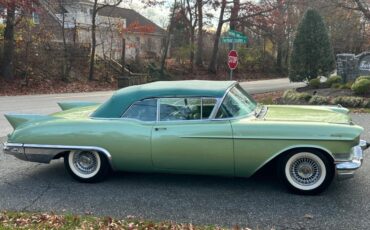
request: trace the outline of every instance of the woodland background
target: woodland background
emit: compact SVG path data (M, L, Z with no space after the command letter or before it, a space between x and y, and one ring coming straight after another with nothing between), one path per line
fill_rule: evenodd
M228 79L227 55L230 45L220 43L220 38L230 29L242 32L250 39L247 44L236 45L239 55L239 65L234 76L238 80L262 79L288 76L293 44L299 22L308 9L316 9L324 19L330 39L334 55L340 53L359 53L370 50L370 0L268 0L254 1L232 0L173 0L171 10L166 27L166 35L164 39L161 58L124 60L124 66L133 72L149 73L159 79ZM36 0L24 0L18 1L0 0L1 16L4 20L0 25L0 94L17 94L63 92L76 92L111 89L117 88L117 77L123 74L95 57L94 50L97 44L92 40L88 46L63 42L59 44L51 43L53 34L40 25L36 27L30 18L38 9ZM96 15L103 6L117 6L126 0L94 0ZM126 37L124 33L146 31L145 25L122 29L122 38ZM165 2L159 0L142 0L149 8ZM91 30L94 36L99 36L94 28L93 24ZM64 33L63 26L59 30Z

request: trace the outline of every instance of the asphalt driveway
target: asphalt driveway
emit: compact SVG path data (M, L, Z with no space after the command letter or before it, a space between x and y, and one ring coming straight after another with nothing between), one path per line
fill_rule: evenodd
M198 224L214 224L230 227L234 225L247 226L252 228L267 229L368 229L370 225L370 157L366 155L364 164L354 179L343 181L335 181L328 190L319 196L302 196L290 194L277 181L275 177L266 172L250 179L179 175L122 173L116 173L108 180L102 183L94 184L81 184L74 181L66 174L62 161L56 161L48 165L26 162L21 161L0 152L0 210L45 211L63 212L84 214L89 213L101 216L112 216L120 218L132 216L155 220L171 220L181 222L192 222ZM370 115L359 114L353 115L355 122L367 128L363 137L370 141Z

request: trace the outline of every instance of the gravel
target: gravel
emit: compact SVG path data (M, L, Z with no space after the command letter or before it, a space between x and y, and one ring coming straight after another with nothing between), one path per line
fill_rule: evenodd
M353 179L341 181L334 181L327 191L318 196L301 196L288 193L275 177L267 172L251 179L179 175L157 174L116 173L105 182L96 184L81 184L74 181L66 174L61 159L48 165L20 161L11 156L4 155L0 149L0 210L43 211L52 211L60 213L92 214L99 216L111 216L119 218L130 216L154 220L168 220L180 222L190 222L203 225L208 224L229 227L236 225L257 229L367 229L370 225L370 172L370 156L365 156L364 164ZM365 128L363 138L370 140L370 114L354 114L354 121ZM2 143L6 138L0 138Z

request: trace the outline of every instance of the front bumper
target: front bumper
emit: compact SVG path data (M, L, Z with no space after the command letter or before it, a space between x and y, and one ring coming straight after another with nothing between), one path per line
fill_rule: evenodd
M358 145L352 148L352 158L350 161L340 162L336 163L336 168L338 179L345 179L352 178L354 175L355 171L361 167L362 166L363 156L363 151L369 148L370 144L363 140L362 139Z

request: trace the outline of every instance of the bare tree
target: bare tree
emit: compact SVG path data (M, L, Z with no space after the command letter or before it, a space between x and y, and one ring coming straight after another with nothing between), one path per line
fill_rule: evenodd
M14 66L15 44L15 33L16 27L22 20L25 16L29 16L29 13L33 11L34 7L33 6L35 0L20 0L14 1L4 0L0 0L0 5L6 9L6 19L4 35L4 47L2 69L2 73L5 79L9 80L13 79L14 71Z
M62 78L64 81L68 81L69 79L70 70L71 68L69 55L67 43L65 27L66 21L66 13L63 6L64 6L65 2L64 0L58 0L59 7L61 11L61 28L63 44L63 52L62 71Z
M192 6L190 3L190 0L186 0L186 11L189 16L189 19L187 20L190 33L190 68L191 72L193 72L194 66L194 59L195 55L194 51L195 47L195 28L197 24L197 16L196 5ZM187 18L186 16L185 14L185 18Z
M197 4L198 20L198 27L197 42L196 61L196 65L201 67L202 65L203 67L203 0L197 0Z
M248 2L242 4L237 0L233 0L233 2L222 0L221 4L219 20L215 36L214 44L210 64L209 62L208 71L211 73L216 73L217 71L216 61L218 52L219 41L223 24L225 23L229 23L232 25L239 21L240 22L248 19L253 17L262 16L266 13L273 11L277 7L274 5L260 6L254 3ZM225 11L226 7L229 2L235 4L233 8L234 12L230 12L230 17L224 19ZM235 11L237 12L243 11L239 15L234 13Z
M363 13L364 17L368 20L370 20L370 2L365 3L365 1L361 0L351 0L347 1L341 0L332 0L333 3L338 6L346 9L359 11Z
M91 40L91 47L90 60L89 75L89 79L90 81L94 79L94 67L95 63L96 45L96 26L97 28L96 22L97 16L99 11L106 7L112 6L117 7L121 2L122 4L122 0L104 0L103 3L99 3L101 2L97 0L94 0L93 8L92 12L92 16L91 35L92 39Z
M216 73L217 69L216 62L218 51L219 45L219 41L221 34L222 27L224 23L224 14L227 2L225 1L227 0L222 0L221 4L220 13L218 24L216 32L215 37L212 54L211 59L211 60L208 67L208 71L212 73Z
M177 4L177 0L174 0L174 2L172 12L170 18L170 22L168 28L165 44L161 62L160 71L161 77L165 76L164 75L164 71L167 55L169 49L171 37L172 29L173 29L174 19L176 11Z
M15 44L15 10L16 12L15 4L11 4L7 7L6 24L4 35L4 46L3 61L2 66L3 64L3 68L2 72L5 79L10 80L13 78L14 72L14 65L13 60L14 62Z

